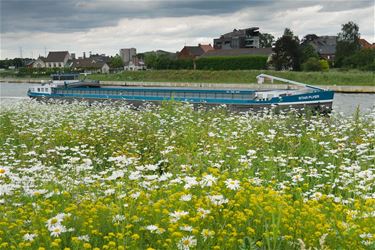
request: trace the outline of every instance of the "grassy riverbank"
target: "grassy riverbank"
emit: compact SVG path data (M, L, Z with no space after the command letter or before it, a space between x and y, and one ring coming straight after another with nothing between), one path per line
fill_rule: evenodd
M210 110L195 110L190 106L170 103L163 106L136 111L126 106L87 105L83 103L50 105L31 101L0 103L0 249L7 249L138 249L333 249L374 249L374 176L375 116L333 117L290 114L270 115L243 115L227 113L224 109Z
M180 70L160 70L158 71L149 71L123 72L116 74L97 74L89 76L92 79L106 81L118 81L167 82L195 82L218 83L252 83L256 82L256 76L262 73L264 73L288 79L316 85L345 85L368 86L375 86L374 72L364 72L358 71L340 72L336 71L326 72L285 72L265 70L226 71Z
M343 71L345 72L331 70L330 72L297 72L285 71L285 72L266 70L247 70L229 71L179 70L161 70L151 71L126 71L115 74L94 74L89 76L90 79L105 81L124 81L147 82L171 82L226 83L252 83L256 82L256 76L261 73L264 73L288 79L316 85L336 85L369 86L375 86L375 77L373 72L353 71ZM9 75L9 71L6 75L0 73L0 80L1 77L9 79L49 79L46 77L32 77L28 76L22 77L18 77L15 75Z

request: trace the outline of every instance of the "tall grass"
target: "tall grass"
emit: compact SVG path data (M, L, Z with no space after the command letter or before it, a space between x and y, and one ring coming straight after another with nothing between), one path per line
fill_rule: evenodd
M141 81L148 82L152 81L157 82L196 82L219 83L255 83L257 75L264 73L310 84L319 85L360 85L375 86L375 76L373 72L352 71L344 72L335 71L325 72L302 72L261 70L236 70L220 71L190 70L159 70L155 71L127 71L116 74L107 74L91 75L90 78L98 80L109 81Z
M5 249L183 249L353 249L374 249L374 217L375 113L357 114L353 117L301 115L293 112L275 115L271 113L243 114L228 113L225 108L194 110L192 106L175 103L167 103L160 107L147 106L140 110L124 105L116 106L97 104L89 106L83 103L63 104L47 104L25 101L15 103L2 101L0 112L0 248Z

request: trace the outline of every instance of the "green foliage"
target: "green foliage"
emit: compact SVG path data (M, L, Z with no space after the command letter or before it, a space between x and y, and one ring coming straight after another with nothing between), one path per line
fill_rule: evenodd
M329 72L329 64L327 60L323 59L322 59L320 60L319 60L321 71L327 72L328 70Z
M270 34L266 33L260 33L259 38L259 44L261 48L268 48L272 47L272 45L274 41L274 36Z
M301 63L305 63L309 58L316 58L318 59L319 57L318 53L317 53L312 45L307 43L300 46L301 54Z
M267 64L267 56L228 56L226 57L207 57L199 58L196 62L197 69L210 70L234 70L257 69L265 69Z
M360 85L374 86L374 76L373 72L350 71L340 72L333 70L326 72L304 72L286 71L264 70L228 70L224 71L204 70L149 70L145 71L128 71L115 74L98 74L90 75L90 79L104 81L128 81L151 82L179 82L212 83L255 83L257 75L263 73L301 82L303 82L315 85L323 85L327 84L334 85Z
M302 67L303 71L322 71L326 72L329 71L329 65L327 60L322 59L320 60L316 57L310 57L306 62L302 64Z
M120 56L118 55L117 55L113 57L109 63L109 66L112 68L122 68L124 66L123 63L123 62Z
M1 198L0 215L0 249L166 249L239 249L243 250L308 249L320 250L335 249L373 249L374 220L372 214L374 210L373 185L374 165L373 150L375 146L375 116L356 113L354 117L344 117L337 114L330 116L312 116L291 112L275 116L270 113L256 115L229 113L223 107L207 110L171 102L165 103L160 107L146 107L136 110L126 104L48 103L20 100L16 104L12 101L0 103L0 172ZM182 247L188 235L192 246Z
M194 69L194 62L196 65L196 69L205 70L226 70L261 69L266 69L267 57L265 56L247 56L225 57L210 57L200 58L194 61L191 59L172 59L169 55L165 54L150 53L150 54L145 56L145 62L148 67L152 69L160 70L171 69Z
M349 68L355 68L365 70L371 70L371 68L375 63L375 49L361 49L355 53L351 56L348 57L343 60L343 66Z
M294 36L292 31L290 29L286 28L282 37L277 40L275 46L274 50L274 54L272 58L272 63L276 70L289 70L291 69L297 71L300 69L300 62L301 52L299 46L299 41L298 37Z
M309 42L313 41L319 37L315 34L308 34L304 36L301 42L303 43L301 44L305 44Z
M20 68L16 71L10 71L0 72L0 77L17 77L42 78L49 79L51 74L62 73L80 73L83 71L81 70L73 70L69 68Z
M314 57L310 57L306 62L302 64L303 71L321 71L321 65L319 59L318 59Z
M343 63L344 59L353 55L360 49L359 40L360 35L359 33L359 29L358 25L353 22L349 22L347 23L342 25L342 32L338 33L338 37L336 49L335 60L335 67L339 67L343 66Z
M178 59L174 58L169 54L165 53L149 52L144 55L145 61L145 63L149 69L163 70L168 69L193 69L193 63L192 59Z
M24 67L25 67L27 62L28 62L33 59L25 58L16 58L12 59L8 59L0 60L0 68L4 68L6 69L10 67L8 66L13 66L17 68Z

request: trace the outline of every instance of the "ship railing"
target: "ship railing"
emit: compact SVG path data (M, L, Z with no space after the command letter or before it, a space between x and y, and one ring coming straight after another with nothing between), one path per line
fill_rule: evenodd
M259 84L265 83L264 82L265 79L270 79L273 84L274 79L275 80L291 84L302 87L307 88L308 88L320 91L325 91L325 89L314 86L300 82L295 81L282 78L269 75L265 74L261 74L256 77Z

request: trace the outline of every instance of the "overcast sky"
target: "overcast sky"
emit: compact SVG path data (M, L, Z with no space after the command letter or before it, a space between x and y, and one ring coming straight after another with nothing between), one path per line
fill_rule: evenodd
M355 0L351 1L333 0L324 1L316 0L312 1L308 0L242 0L238 1L228 0L198 0L132 0L0 0L1 20L0 24L1 31L0 36L1 42L0 55L1 59L19 57L22 52L22 57L33 57L44 56L46 51L67 50L80 56L83 51L95 53L103 53L114 56L121 48L134 47L140 52L161 49L174 52L182 49L183 45L196 45L200 43L213 43L213 39L236 28L259 27L261 32L271 33L277 38L282 34L285 27L289 28L301 38L305 35L313 33L320 35L336 35L340 30L343 23L353 21L359 25L361 36L371 43L375 42L374 33L374 0Z

